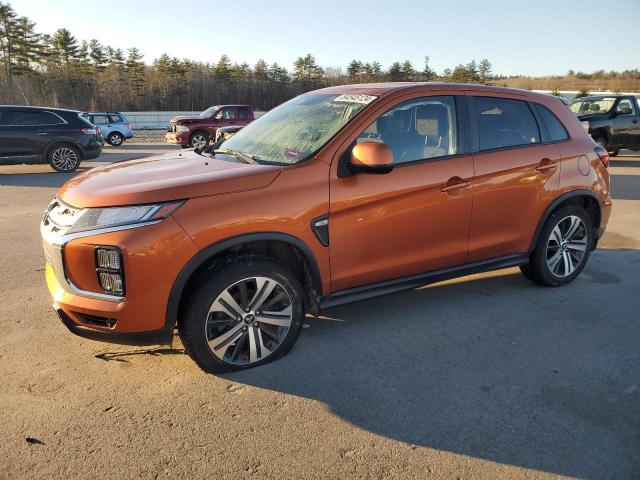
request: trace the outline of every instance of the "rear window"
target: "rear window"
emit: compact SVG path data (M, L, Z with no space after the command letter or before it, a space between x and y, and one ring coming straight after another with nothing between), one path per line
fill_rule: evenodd
M541 117L546 127L550 137L550 141L559 141L564 140L568 138L568 134L565 128L559 119L555 115L554 113L544 106L540 104L535 104Z
M478 128L479 146L480 150L489 150L517 146L527 145L540 143L540 133L534 115L525 101L493 97L474 97L474 108L473 112Z

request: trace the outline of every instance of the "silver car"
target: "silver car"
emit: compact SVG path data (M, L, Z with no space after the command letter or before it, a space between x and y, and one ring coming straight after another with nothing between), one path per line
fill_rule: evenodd
M130 124L125 115L119 112L86 112L81 115L102 130L101 133L106 142L115 147L121 146L126 139L133 138L134 135Z

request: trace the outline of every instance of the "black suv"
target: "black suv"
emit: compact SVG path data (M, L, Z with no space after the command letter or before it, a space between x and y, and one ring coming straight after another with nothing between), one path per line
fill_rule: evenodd
M102 150L101 139L97 128L81 116L79 111L38 107L12 106L0 106L0 165L17 164L32 164L47 163L57 172L71 172L78 168L81 161L99 157Z
M624 95L607 95L605 96L589 96L580 98L571 103L570 108L582 122L588 122L588 130L594 140L609 151L612 156L617 155L620 149L640 150L640 104L636 96Z

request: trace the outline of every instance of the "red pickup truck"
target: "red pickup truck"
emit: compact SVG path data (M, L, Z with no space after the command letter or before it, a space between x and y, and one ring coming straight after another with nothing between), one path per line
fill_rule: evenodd
M179 116L171 119L169 129L165 136L167 142L180 145L184 148L194 147L198 148L206 146L211 138L215 138L215 135L218 128L228 126L244 126L254 120L254 112L252 107L247 105L216 105L208 108L195 117Z

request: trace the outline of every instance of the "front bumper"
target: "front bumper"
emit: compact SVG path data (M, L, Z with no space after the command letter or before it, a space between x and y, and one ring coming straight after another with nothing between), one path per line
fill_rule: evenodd
M169 131L165 134L165 138L166 142L171 144L188 145L189 142L188 137L188 133L177 133Z
M70 234L52 238L42 227L43 244L47 261L45 271L47 287L52 296L56 313L71 332L86 338L114 343L137 345L171 343L173 325L168 323L166 314L169 295L174 282L180 270L196 252L195 245L173 219L170 217L157 223L131 228L123 228L119 230L83 232L81 236ZM94 252L97 245L113 246L120 249L125 273L126 297L103 293L97 281Z
M172 343L173 332L171 327L164 327L156 331L133 333L124 333L98 330L79 325L58 305L54 303L53 307L59 318L66 327L74 334L84 338L97 341L127 345L143 346L146 345L164 345Z

